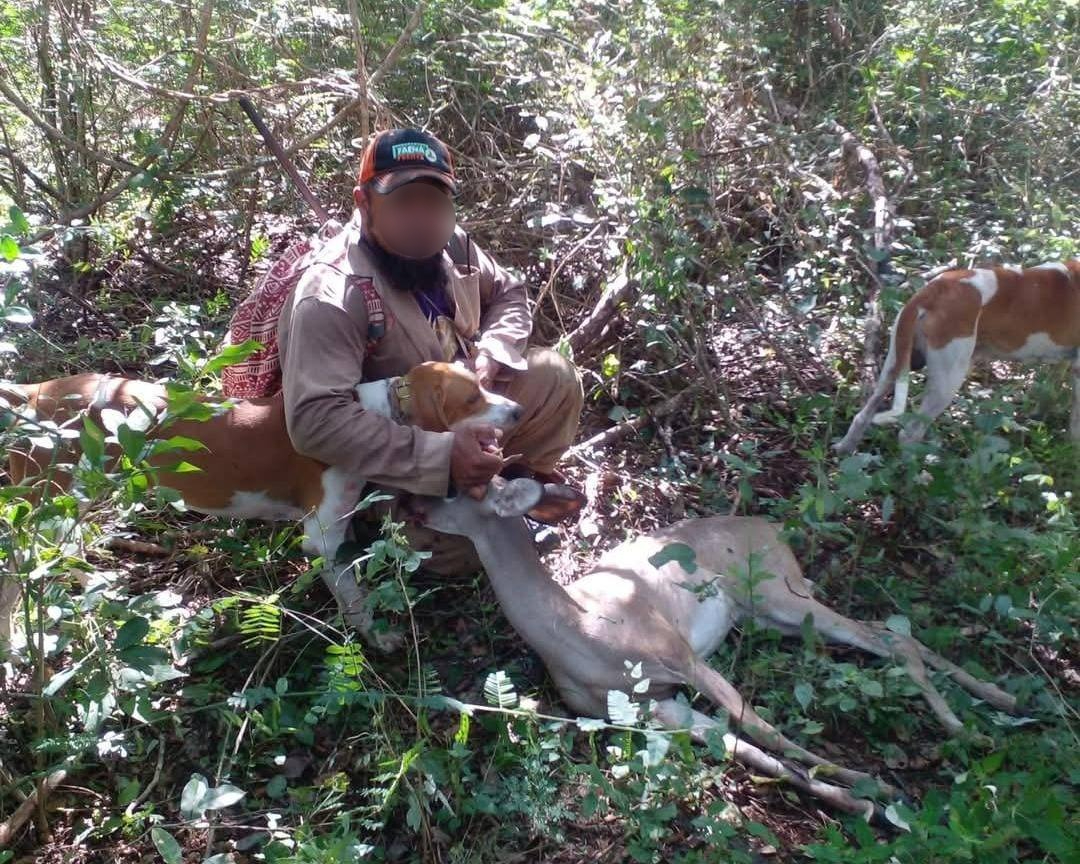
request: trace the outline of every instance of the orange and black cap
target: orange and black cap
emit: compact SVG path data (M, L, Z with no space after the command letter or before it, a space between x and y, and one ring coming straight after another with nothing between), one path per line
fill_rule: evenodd
M422 179L433 179L447 187L451 193L457 193L457 183L454 175L452 161L448 148L437 138L420 130L407 128L383 131L377 134L368 145L363 155L358 180L361 185L371 182L376 192L386 194L408 183Z

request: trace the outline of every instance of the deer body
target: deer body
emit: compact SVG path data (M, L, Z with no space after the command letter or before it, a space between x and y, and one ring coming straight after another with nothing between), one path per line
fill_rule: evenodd
M468 536L473 542L509 623L542 658L567 705L583 715L606 717L608 691L631 689L625 663L641 663L655 717L670 728L688 729L693 737L703 741L712 729L722 735L733 757L770 776L780 777L846 811L871 816L875 805L819 777L825 776L849 786L870 776L863 772L840 767L798 745L761 718L728 681L705 661L740 618L750 617L788 633L798 633L806 616L825 638L899 660L950 733L964 728L927 676L926 663L951 674L958 683L1000 709L1014 711L1015 699L994 685L982 682L932 652L910 637L888 632L882 625L848 619L814 600L795 558L773 525L762 519L724 516L687 520L624 543L605 554L588 574L564 588L543 567L521 515L527 512L542 519L574 499L571 490L518 479L509 483L494 483L483 502L462 498L419 505L419 519L436 530ZM722 708L762 747L756 746L723 731L718 722L673 697L683 685L690 685ZM676 560L655 568L648 560L674 542L692 548L697 567L691 574ZM782 752L816 769L814 776L760 748ZM884 794L896 791L877 781Z

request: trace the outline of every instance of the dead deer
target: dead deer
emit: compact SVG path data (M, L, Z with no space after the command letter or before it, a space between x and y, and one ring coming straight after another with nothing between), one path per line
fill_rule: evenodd
M870 818L879 812L871 800L856 797L848 787L859 781L875 780L882 795L895 796L897 791L864 772L841 767L797 745L760 717L735 688L704 659L717 649L733 625L743 617L797 636L808 615L814 629L827 639L899 661L950 734L960 733L964 726L928 677L927 665L950 675L958 684L999 710L1014 712L1016 699L996 686L979 680L910 637L887 630L881 623L852 620L815 601L794 556L773 525L761 518L726 516L690 519L625 542L604 555L588 573L565 588L556 583L541 562L524 515L551 523L576 513L582 505L581 494L567 487L523 478L507 482L496 477L482 501L463 496L452 499L410 498L409 517L438 531L469 537L476 548L507 619L523 639L539 653L567 706L585 716L607 717L608 692L627 690L626 662L640 663L649 689L638 698L652 700L652 716L669 729L687 730L695 740L705 741L710 730L722 733L728 753L751 769L786 781L844 811ZM677 688L689 684L727 712L760 747L726 732L724 725L674 698ZM696 569L674 560L655 566L649 561L674 543L690 548ZM780 760L761 748L779 752L797 761Z

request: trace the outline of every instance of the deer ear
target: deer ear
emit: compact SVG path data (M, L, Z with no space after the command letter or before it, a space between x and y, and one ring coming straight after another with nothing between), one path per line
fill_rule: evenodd
M494 478L492 482L486 501L496 515L503 518L523 516L540 503L544 493L544 486L535 480L523 478L497 483Z
M527 515L534 520L547 524L555 524L577 516L588 499L583 492L565 484L548 483L543 485L543 493L539 502L528 511Z

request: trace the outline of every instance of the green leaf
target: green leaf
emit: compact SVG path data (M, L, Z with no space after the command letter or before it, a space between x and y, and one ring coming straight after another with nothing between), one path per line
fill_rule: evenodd
M87 658L85 657L66 669L62 670L51 678L48 685L42 692L44 696L51 697L60 691L64 686L81 668Z
M141 789L141 785L138 779L132 778L124 780L119 790L118 795L117 802L119 806L125 807L136 799Z
M609 379L613 378L618 374L620 367L620 361L617 355L610 353L603 358L601 370L604 378Z
M186 819L194 820L201 819L206 809L202 807L202 801L209 789L209 784L204 776L194 772L182 791L180 803L182 816Z
M773 832L766 826L760 823L751 821L745 826L750 834L763 840L775 847L780 847L781 843Z
M197 773L192 776L181 793L181 812L185 819L199 820L203 818L206 811L222 809L236 803L243 798L246 793L233 784L225 783L217 787L210 787L205 777Z
M805 712L813 699L814 695L814 688L808 682L798 682L794 688L794 694L796 699Z
M127 620L117 633L115 644L115 650L120 651L140 643L150 629L150 622L144 617L138 616Z
M111 408L103 408L100 412L100 421L103 428L111 435L116 435L120 426L126 422L126 415L121 411Z
M166 439L159 439L154 441L151 448L151 455L155 456L177 451L194 452L207 449L204 443L197 440L183 436L173 436Z
M697 571L696 554L693 548L686 544L676 542L667 544L658 552L648 559L650 564L658 569L673 561L678 562L684 571L690 575Z
M640 709L637 703L632 702L628 694L617 690L609 690L607 694L607 703L608 715L613 723L620 725L634 725L638 722Z
M900 812L896 804L889 804L885 810L885 816L888 821L899 829L906 831L911 831L909 823Z
M880 698L885 694L879 681L872 680L863 680L859 682L859 690L865 695L875 698Z
M138 462L142 454L146 439L145 433L133 430L125 423L117 429L117 437L125 455L134 462Z
M670 747L671 741L670 735L654 730L646 730L645 734L646 740L646 749L645 754L648 766L654 766L658 765L662 762Z
M517 705L518 699L513 682L503 670L499 670L488 675L484 685L484 694L489 704L499 708L512 708Z
M406 824L414 831L418 831L420 827L422 816L422 810L417 796L414 791L409 793L409 804L406 816Z
M104 434L99 426L88 417L83 417L83 429L80 435L80 446L84 454L92 465L100 465L104 458L105 446Z
M17 235L27 234L31 227L29 222L21 209L14 205L9 207L8 212L11 228Z
M0 257L3 257L6 262L13 262L19 257L20 251L19 246L15 239L9 234L0 235Z
M275 799L281 798L287 792L287 779L282 775L276 775L267 783L266 790L268 797Z
M459 726L454 738L455 743L464 746L468 740L471 722L468 714L462 713L459 719Z
M21 306L9 306L4 310L3 317L9 323L20 325L28 325L33 323L34 317L31 311L25 307Z
M171 834L159 826L155 825L151 829L151 838L157 850L167 864L182 864L183 856L181 847Z
M155 666L168 664L168 656L164 650L158 647L143 645L134 645L118 652L119 659L128 666L146 675L152 675Z
M209 360L201 370L204 375L211 375L228 366L241 362L263 347L257 340L248 340L238 345L231 345L226 347L217 355Z
M910 620L905 616L897 614L887 617L885 624L887 629L893 632L906 636L911 636L911 629Z
M899 46L895 46L893 49L894 55L899 65L903 66L912 62L916 56L916 51L907 47Z

